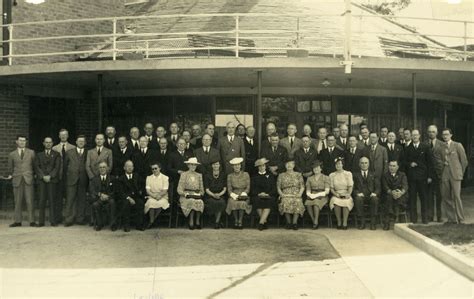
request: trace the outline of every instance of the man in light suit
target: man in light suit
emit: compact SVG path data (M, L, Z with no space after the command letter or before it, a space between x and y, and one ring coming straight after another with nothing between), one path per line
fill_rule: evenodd
M111 171L113 166L113 161L112 150L107 148L104 145L105 139L104 134L98 133L95 138L96 147L87 151L86 168L87 174L90 181L99 174L99 164L102 162L106 162L108 166L108 175Z
M468 163L467 157L464 149L461 143L452 141L452 130L446 127L442 132L442 136L447 145L445 152L444 165L441 178L442 182L441 189L443 200L443 205L449 223L462 223L464 219L464 213L460 194L461 192L461 182Z
M66 198L66 191L67 187L66 180L66 166L65 164L66 152L70 150L75 148L75 145L73 145L68 142L69 134L66 129L61 129L59 132L59 138L61 142L51 148L60 154L61 158L61 162L59 175L59 179L57 191L57 198L55 208L56 223L60 225L63 221L63 210L64 202Z
M76 148L70 150L66 152L66 157L65 161L66 169L66 179L67 189L66 193L65 224L66 227L72 226L74 223L85 224L86 196L89 181L86 169L86 153L84 147L86 143L86 137L83 135L79 135L76 140Z
M18 135L16 141L17 148L9 154L8 158L9 174L7 178L12 180L15 207L14 218L14 223L10 224L10 227L17 227L22 225L22 212L23 200L25 200L27 206L30 226L35 227L37 226L34 219L34 204L33 200L34 186L34 168L35 154L33 150L26 148L27 138L25 135Z
M211 136L206 133L201 137L202 143L202 147L195 149L194 153L199 163L202 163L197 167L197 171L204 175L204 174L212 172L212 164L216 161L221 161L219 151L211 146L212 140Z
M287 150L289 159L293 159L294 157L295 152L301 148L302 146L302 140L296 137L297 129L295 124L291 123L287 126L287 131L288 135L280 140L280 145L284 147Z
M232 173L233 169L232 165L228 162L232 159L238 157L245 159L245 146L243 140L235 135L235 124L232 122L228 122L226 128L227 136L219 139L218 148L226 174ZM245 166L243 164L243 169ZM244 169L241 170L244 171Z
M57 226L56 220L59 218L55 214L55 207L57 206L55 202L57 199L56 193L61 164L61 158L59 153L52 150L53 142L52 137L45 137L43 143L44 147L44 151L37 153L35 161L35 171L37 179L40 198L39 205L39 222L38 226L41 227L45 225L45 212L46 202L49 202L49 219L51 226Z
M318 134L318 139L315 141L314 146L318 154L319 155L323 149L326 149L328 145L327 142L326 138L328 134L327 129L324 127L323 127L318 128L317 136Z
M369 154L370 166L370 170L373 172L377 179L381 180L384 173L388 171L388 154L386 148L378 144L378 137L377 133L373 132L369 136L370 141Z
M446 152L446 143L438 139L437 140L438 128L434 125L430 125L428 128L428 139L427 143L431 151L432 158L433 164L433 168L435 172L432 176L432 180L428 187L428 215L429 221L433 221L435 217L434 210L436 206L436 218L437 222L441 222L442 220L441 204L442 200L441 191L441 181L442 173L444 166L444 159Z

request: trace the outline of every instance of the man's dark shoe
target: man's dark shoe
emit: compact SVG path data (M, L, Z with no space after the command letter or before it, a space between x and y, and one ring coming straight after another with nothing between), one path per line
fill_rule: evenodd
M117 225L112 225L111 227L111 231L113 231L113 232L117 230Z
M292 227L293 230L298 230L298 225L297 224L293 224Z
M365 228L365 223L361 223L360 225L359 223L358 229L360 230L364 230Z
M263 228L264 230L268 229L268 227L266 223L263 224Z
M59 226L58 225L57 223L51 223L50 226L55 227Z
M144 231L145 231L145 228L143 226L139 226L135 228L137 229L135 230Z
M375 224L371 224L370 226L370 230L376 230L376 225Z
M100 226L95 226L94 229L95 231L99 231L103 228Z
M9 227L21 227L22 225L22 223L15 222L15 223L10 224Z
M390 229L390 224L389 223L385 223L383 227L383 230L387 230L386 231Z
M196 229L201 230L202 228L201 224L197 224L196 227Z
M30 227L38 227L38 224L34 223L36 222L31 222L30 225Z
M44 223L40 223L36 226L39 227L44 227L45 226Z
M65 227L69 227L73 225L73 223L65 223L64 227L65 225Z
M124 232L130 232L130 227L126 226L124 228Z
M263 231L264 227L263 228L263 224L258 224L258 227L257 227L259 231Z

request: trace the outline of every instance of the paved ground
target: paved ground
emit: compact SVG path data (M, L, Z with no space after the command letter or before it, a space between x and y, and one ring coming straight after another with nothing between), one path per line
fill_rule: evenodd
M192 232L185 229L161 229L157 236L154 231L125 233L108 231L94 232L88 227L77 226L69 228L7 228L9 221L0 221L0 298L25 298L40 297L47 298L80 297L97 298L101 297L118 298L236 298L310 297L356 297L360 298L383 297L413 297L474 298L474 288L472 282L395 235L392 231L360 231L353 229L342 231L331 229L288 231L281 229L272 229L262 232L247 229L242 231L224 230L217 232L210 229ZM468 218L472 221L474 213L474 197L469 196L465 202Z

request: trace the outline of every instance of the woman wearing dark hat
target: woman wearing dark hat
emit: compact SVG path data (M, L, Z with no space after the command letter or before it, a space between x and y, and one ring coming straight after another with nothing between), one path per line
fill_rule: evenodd
M180 196L180 205L184 215L189 219L189 229L194 230L194 223L196 223L196 228L201 229L200 219L204 208L204 203L202 199L204 192L203 182L201 174L196 172L197 165L201 164L193 157L184 162L188 167L188 171L182 173L179 180L177 191Z
M353 182L352 173L343 169L344 163L344 159L341 157L335 159L335 165L336 171L329 175L331 192L333 196L330 201L330 208L334 210L337 221L337 229L341 229L346 230L348 217L350 211L354 205L351 195L353 188L354 183Z
M276 188L276 178L274 175L267 171L266 166L269 161L265 158L261 158L256 161L254 166L258 168L258 173L252 178L251 183L251 190L252 206L256 209L258 214L260 218L258 226L259 230L267 229L267 225L266 222L271 210L275 205L275 201L278 194Z
M219 160L210 162L212 171L204 173L204 184L205 192L204 199L206 212L210 215L215 215L215 229L219 229L223 227L223 226L220 220L222 213L226 208L226 204L225 195L227 191L226 184L226 179L225 174L221 170L220 164Z
M306 192L307 198L305 204L307 210L313 222L313 229L317 229L319 226L319 214L321 209L327 204L328 200L328 196L330 192L330 183L329 179L326 175L322 174L322 163L316 159L312 166L313 175L309 177L306 183Z
M250 215L252 208L248 195L250 190L250 178L248 173L241 170L241 166L244 158L238 157L230 160L229 162L233 168L233 173L229 174L227 178L227 191L229 195L226 211L229 215L232 213L234 218L234 228L239 229L244 229L242 224L244 212Z
M303 216L305 209L302 200L302 195L305 189L303 177L299 172L294 171L295 165L294 159L289 159L285 164L286 172L281 173L278 177L277 182L277 190L280 197L279 210L281 214L284 214L287 222L286 228L296 230L298 229L297 222L299 216Z

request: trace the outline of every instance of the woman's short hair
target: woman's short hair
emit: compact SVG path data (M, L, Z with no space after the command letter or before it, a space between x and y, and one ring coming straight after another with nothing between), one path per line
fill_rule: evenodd
M323 163L321 161L317 160L315 160L312 165L312 169L317 168L315 167L320 167L322 170L323 166Z
M158 161L154 161L150 164L150 168L151 168L156 165L157 166L161 169L162 169L162 164Z

